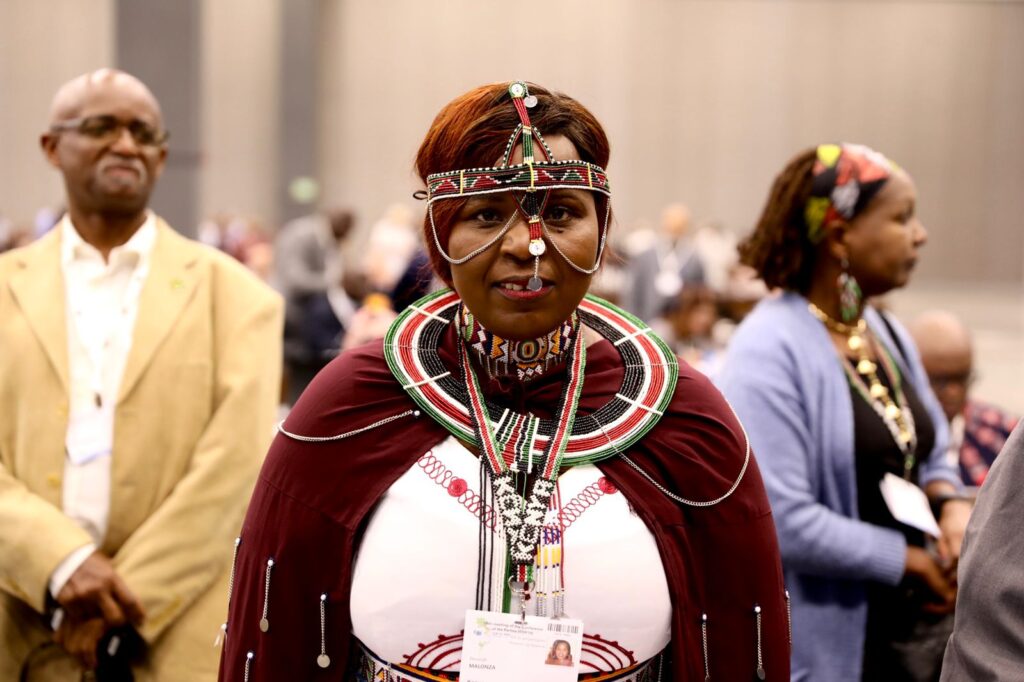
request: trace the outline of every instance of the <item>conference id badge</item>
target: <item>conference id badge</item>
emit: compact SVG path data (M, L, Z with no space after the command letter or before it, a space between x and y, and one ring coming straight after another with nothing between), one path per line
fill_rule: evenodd
M65 443L68 456L72 463L79 465L89 462L97 458L111 453L113 441L113 426L114 416L112 407L98 407L74 412L69 421Z
M579 675L583 628L583 621L563 618L557 619L536 616L469 610L466 614L459 679L463 682L521 682L526 679L535 682L575 682Z
M891 473L886 473L880 484L881 492L888 508L896 520L938 538L941 533L930 506L927 496L921 488L906 480Z

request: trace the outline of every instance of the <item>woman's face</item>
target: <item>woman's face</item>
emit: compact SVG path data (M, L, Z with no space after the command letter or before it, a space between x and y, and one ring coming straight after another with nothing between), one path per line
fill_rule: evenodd
M916 190L913 182L905 172L897 169L863 212L851 221L843 236L851 273L857 280L865 296L876 296L906 284L917 261L919 248L927 241L927 232L915 214Z
M592 277L572 269L546 238L548 248L540 258L538 274L543 284L538 292L527 291L527 283L534 273L534 257L528 252L529 230L525 217L517 211L517 200L511 192L471 197L456 217L448 245L448 254L455 259L463 257L491 240L515 213L515 220L508 232L496 243L464 264L452 266L453 285L467 307L487 330L506 338L520 340L539 337L553 330L572 314L588 290ZM594 195L586 190L551 190L543 215L550 237L564 254L581 268L591 269L596 263L600 228ZM551 136L547 141L557 159L578 159L579 154L572 142L562 136ZM511 163L521 162L521 149L516 149Z
M560 661L564 661L569 659L570 652L568 644L561 642L556 645L555 652L555 658Z

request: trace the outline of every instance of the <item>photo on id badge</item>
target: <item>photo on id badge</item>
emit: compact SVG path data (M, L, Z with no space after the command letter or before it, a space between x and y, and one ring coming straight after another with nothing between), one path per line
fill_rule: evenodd
M459 678L465 682L520 682L527 680L534 682L576 682L579 672L579 655L582 645L582 622L570 619L554 619L530 616L479 611L469 611L466 620Z
M545 665L568 666L572 666L573 662L570 644L566 641L561 639L555 639L545 661Z

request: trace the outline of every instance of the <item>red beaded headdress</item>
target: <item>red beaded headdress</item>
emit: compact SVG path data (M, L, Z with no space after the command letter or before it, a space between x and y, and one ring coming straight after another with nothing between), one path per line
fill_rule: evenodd
M545 235L562 257L575 269L586 274L593 274L599 266L606 239L610 202L607 203L597 259L593 268L583 268L572 262L550 238L543 220L543 213L550 189L584 189L610 197L611 193L606 171L595 164L580 160L556 160L540 132L531 125L528 110L537 105L537 98L529 93L526 82L516 81L509 85L508 93L521 121L511 134L500 165L488 168L472 168L431 174L426 177L428 214L435 245L443 258L454 265L464 263L491 247L510 229L516 218L515 213L496 236L482 247L459 259L452 258L441 245L434 219L432 207L435 201L501 192L519 192L517 199L519 210L528 222L530 233L529 252L535 259L535 274L527 286L532 290L540 289L541 281L537 275L540 257L546 252ZM508 165L513 151L521 139L523 163ZM538 161L535 156L534 141L540 145L543 160Z

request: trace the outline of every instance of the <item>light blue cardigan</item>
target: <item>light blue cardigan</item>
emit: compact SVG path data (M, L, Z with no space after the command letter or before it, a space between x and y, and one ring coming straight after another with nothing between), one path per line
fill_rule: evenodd
M826 329L808 310L806 299L794 292L763 300L739 327L732 340L719 384L748 432L772 505L792 608L793 646L792 681L860 682L867 613L864 583L869 580L891 585L899 584L904 572L906 543L900 532L859 521L854 452L853 407L848 380ZM864 313L869 326L896 358L903 376L913 385L932 418L936 433L935 447L921 467L921 485L940 478L960 486L957 472L944 461L949 431L946 420L932 392L914 346L906 332L889 317L901 343L898 348L877 311L869 308Z

